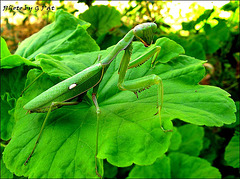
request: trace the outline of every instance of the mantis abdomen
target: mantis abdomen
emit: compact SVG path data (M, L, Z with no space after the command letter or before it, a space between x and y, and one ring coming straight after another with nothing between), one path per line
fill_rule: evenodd
M52 104L51 103L56 101L59 102L64 102L76 97L85 92L99 83L103 74L103 67L101 63L98 63L86 69L67 79L55 85L42 93L29 102L24 106L24 110L25 108L31 112L44 112L48 111L48 107Z

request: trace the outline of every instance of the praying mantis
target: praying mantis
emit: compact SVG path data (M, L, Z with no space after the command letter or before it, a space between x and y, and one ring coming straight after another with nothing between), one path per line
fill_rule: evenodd
M133 37L135 37L143 43L148 48L152 43L154 34L157 28L156 23L144 23L136 26L131 30L118 42L110 53L103 59L99 55L97 62L91 66L69 78L53 86L30 101L22 108L26 109L30 113L47 113L32 151L26 160L24 166L28 163L39 141L47 120L51 112L52 111L66 105L75 105L79 103L79 100L71 101L76 98L82 98L89 90L93 88L92 97L93 102L96 108L97 120L96 152L95 155L95 165L96 173L100 178L101 176L98 171L97 163L98 145L98 140L99 120L101 112L97 99L97 94L99 85L110 64L120 52L124 50L124 54L120 63L118 72L119 76L118 83L118 88L121 90L127 90L133 92L138 97L137 93L140 92L153 85L157 85L157 112L155 115L159 114L160 126L164 132L172 131L163 129L161 122L161 110L163 102L163 86L161 78L154 74L128 81L124 81L127 70L141 65L152 57L152 63L153 65L161 49L161 46L156 46L143 54L136 59L130 61Z

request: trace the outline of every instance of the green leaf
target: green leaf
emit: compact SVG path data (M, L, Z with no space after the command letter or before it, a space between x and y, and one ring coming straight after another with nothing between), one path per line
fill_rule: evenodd
M200 22L208 19L214 11L214 9L209 9L205 10L203 14L197 19L196 24L200 23Z
M156 160L156 161L153 165L145 166L134 166L134 167L129 174L128 178L171 178L171 172L170 161L169 157L168 157L164 155L160 158Z
M10 172L6 167L2 159L2 153L4 149L1 145L1 160L0 158L1 162L1 168L0 172L1 170L0 177L1 178L5 178L3 179L9 178L7 179L13 178L13 173Z
M239 6L239 2L235 1L236 2L230 2L224 5L221 9L225 11L231 11L235 12L236 10Z
M196 21L191 21L189 22L182 22L182 30L188 30L189 31L195 29L195 25L197 24Z
M15 149L15 152L9 153L11 155L4 159L8 161L13 157L17 157L13 159L20 162L10 162L8 167L13 168L17 167L15 170L17 175L26 175L26 173L31 177L60 177L59 175L64 177L68 176L77 177L95 177L94 160L96 127L96 123L95 107L85 103L81 103L81 105L61 108L56 112L51 113L51 118L48 123L48 127L45 128L44 133L41 138L42 142L38 144L33 156L27 166L18 167L24 161L31 151L35 140L45 115L39 114L24 115L23 111L20 115L16 115L20 118L15 131L16 136L10 141L16 140L14 143L18 145L19 149L25 146L26 152L20 154L16 148L16 147L9 145L6 151ZM154 123L149 118L146 122L145 119L146 115L139 119L145 124L151 123L152 128L151 131L152 135L158 131L161 135L159 145L162 144L165 134L159 127L159 120L151 114L150 116L156 119L155 126L153 126ZM110 118L109 125L107 125L106 120L104 120L105 124L103 131L108 130L112 131L116 120L118 124L118 120L115 116L112 120L107 112L107 115L102 109L102 118L105 119ZM21 106L24 102L24 98L20 98L17 104ZM24 96L32 98L33 90ZM19 110L15 112L17 113L25 110L18 108ZM121 134L120 127L118 137L121 138ZM140 137L135 131L135 138ZM21 131L24 130L26 134L18 135L23 132ZM40 161L46 163L42 166ZM75 171L74 168L81 168ZM40 91L38 87L37 94ZM132 122L124 121L131 124ZM72 163L70 161L78 161ZM70 172L74 170L74 174ZM34 84L34 85L39 86L39 84ZM130 140L129 135L127 140ZM66 166L69 166L66 171ZM48 155L52 153L55 155ZM20 137L17 141L16 138ZM153 148L157 151L160 150ZM148 138L142 138L146 140ZM35 82L39 83L39 81ZM127 126L123 126L123 128Z
M175 42L165 37L161 38L159 38L153 46L161 46L161 50L156 60L158 62L165 63L176 57L180 54L184 54L185 52L182 46L181 46Z
M91 25L89 29L88 30L91 35L98 37L107 33L113 28L121 25L121 16L120 12L113 7L102 5L98 6L92 6L87 10L83 13L79 15L80 18L90 23Z
M173 134L171 140L171 145L169 146L169 150L172 151L178 150L180 146L182 141L182 137L180 133L179 132L175 126L173 129Z
M118 173L118 168L112 165L105 161L104 162L104 178L115 178Z
M1 69L1 138L4 140L9 140L11 136L13 127L15 122L13 114L15 109L16 100L19 98L21 93L24 88L26 76L25 75L27 69L22 66L20 66L15 68L7 70L8 69Z
M236 122L229 125L225 125L225 127L231 128L235 128L234 127L238 129L239 129L240 121L239 117L240 118L239 112L240 114L239 107L240 109L240 104L239 106L240 102L238 101L235 102L235 103L237 111L236 114Z
M55 21L51 24L47 26L42 29L37 33L26 39L21 43L17 50L15 54L17 54L25 58L29 59L33 58L40 53L47 54L62 55L77 54L85 52L95 51L99 50L99 48L95 41L87 34L86 29L90 24L82 20L76 18L72 15L68 13L61 10L58 10L55 15Z
M86 53L75 55L65 56L61 56L62 60L61 62L68 66L70 68L76 73L77 73L85 69L98 61L99 57L101 59L103 59L102 55L107 52L103 51L95 51L97 52L92 52Z
M190 40L187 40L186 39L185 44L181 44L180 42L180 45L182 45L186 52L185 54L189 56L197 58L197 59L206 60L206 57L204 49L201 43L198 42L193 39L194 40L188 39Z
M2 59L10 55L11 55L11 54L8 48L5 40L3 40L5 39L1 37L1 59Z
M215 132L215 128L205 128L205 132L203 140L203 149L201 150L200 157L205 159L209 162L213 164L213 163L218 156L219 156L219 152L225 144L224 143L225 139L223 135L223 137L221 137Z
M29 68L22 66L17 67L12 69L1 69L1 95L4 95L7 91L11 97L12 98L18 99L19 98L21 93L24 88L26 77L26 75L25 75L29 69Z
M227 26L226 22L222 21L219 20L218 24L212 28L207 24L204 25L207 27L204 27L206 35L207 36L202 35L196 36L195 39L201 43L204 48L206 53L209 54L211 54L215 52L220 48L222 47L223 43L224 42L228 40L230 36L230 31L228 27Z
M85 53L76 55L56 56L47 55L43 54L39 54L36 58L37 61L41 61L40 64L41 67L44 72L51 76L59 77L61 79L65 79L68 77L72 76L77 73L85 69L95 63L98 59L105 52L103 51L96 51L98 52Z
M38 80L33 85L22 97L18 99L15 113L17 123L11 141L7 146L4 153L4 161L9 169L18 175L35 178L57 177L62 178L69 177L73 178L96 177L95 170L96 121L96 114L95 107L91 99L91 89L80 104L72 106L65 106L52 112L47 123L34 153L26 167L23 164L31 152L46 114L24 114L27 112L22 107L29 101L48 88L58 82L45 74ZM153 115L157 112L156 108L157 98L157 86L155 85L143 92L136 98L135 94L129 91L120 91L117 86L119 65L123 52L121 52L111 64L105 74L99 86L98 95L98 102L101 110L99 131L98 158L107 160L110 164L120 167L130 166L134 163L138 165L149 165L153 163L167 151L170 144L172 132L164 133L161 129L159 123L159 115ZM149 60L140 67L128 70L125 80L130 80L152 74L158 75L163 79L164 95L163 107L161 113L163 125L164 129L172 129L172 124L170 120L177 118L194 124L215 126L220 126L226 123L231 123L235 121L235 106L228 93L216 87L202 86L197 83L204 77L205 71L202 65L203 61L186 56L179 56L174 58L166 63L158 63L155 68L151 68L151 60ZM80 71L86 66L87 67L98 60L98 54L102 55L102 59L107 56L113 47L103 51L62 57L61 63L66 65L65 60L73 60L67 66L75 72ZM134 43L132 60L139 56L148 49L139 43ZM31 72L28 76L30 82L38 75Z
M3 162L2 158L1 161L1 173L0 178L7 179L5 178L11 179L9 178L13 178L13 173L12 173L8 170Z
M6 94L1 95L1 139L6 141L10 139L11 137L12 132L14 124L14 119L13 114L16 101L16 99L12 98L8 92L4 93Z
M153 164L148 166L134 166L134 167L129 174L128 178L221 178L221 175L217 168L212 167L210 163L203 159L196 157L189 156L186 154L178 153L174 152L169 154L169 157L164 156L156 160L157 161Z
M36 56L36 60L38 60L40 61L40 65L43 71L48 74L52 76L56 76L63 80L68 78L76 74L72 69L62 63L61 62L62 59L60 57L56 56L52 56L44 54L40 54Z
M34 63L33 63L30 61L18 55L10 55L2 59L1 60L1 69L10 69L15 67L20 66L24 64L30 66L39 67Z
M169 155L171 166L171 177L174 178L221 178L221 174L217 168L211 166L211 164L204 159L198 158L199 157L188 156L187 154L177 153L170 153Z
M235 135L234 135L227 146L225 150L224 158L227 162L228 165L233 167L234 168L239 168L240 163L239 159L240 155L240 149L239 145L240 147L239 138L239 134Z
M219 88L210 86L192 85L177 83L178 89L172 89L177 87L170 79L169 82L165 84L165 88L169 90L165 92L165 108L162 113L163 117L174 119L172 118L178 118L186 122L198 125L217 126L223 126L223 124L229 124L235 122L235 117L234 113L236 109L233 100L229 99L229 94ZM211 103L207 109L205 106ZM195 69L196 73L199 70ZM181 59L179 58L179 64ZM190 75L189 73L186 77ZM187 80L184 76L183 78Z
M182 142L178 151L192 156L197 156L199 155L202 148L203 148L203 144L204 130L202 127L199 127L195 125L189 124L187 124L177 128L182 137Z
M206 58L204 49L201 43L197 41L193 38L192 40L192 38L186 39L180 37L175 34L171 34L166 37L171 38L169 39L173 40L179 44L184 48L185 52L186 55L197 58L198 59L205 60Z

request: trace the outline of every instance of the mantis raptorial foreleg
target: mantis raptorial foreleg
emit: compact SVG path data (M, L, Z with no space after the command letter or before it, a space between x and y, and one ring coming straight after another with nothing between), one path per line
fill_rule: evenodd
M132 49L131 43L125 50L125 52L122 58L122 59L119 70L119 75L118 86L120 90L128 90L134 92L138 98L138 92L140 92L153 85L157 85L158 86L157 90L158 94L157 105L158 110L156 114L159 114L160 123L161 129L165 132L172 131L170 130L165 130L162 126L161 114L161 110L163 102L163 88L162 79L158 76L154 74L146 76L136 79L128 81L125 82L124 80L126 73L127 69L128 69L139 66L149 59L149 58L153 56L152 64L154 62L156 58L160 51L161 47L156 46L141 56L134 60L130 62L130 58Z
M128 67L128 69L139 66L141 65L152 57L153 57L152 60L151 64L153 64L155 61L161 49L161 47L159 46L155 46L139 57L129 62ZM125 60L128 61L130 60Z
M38 137L32 150L32 151L27 159L24 164L25 165L26 165L34 152L35 149L42 133L48 118L49 118L50 112L55 108L59 108L61 106L71 105L75 105L79 103L80 102L74 101L76 102L52 102L52 104L47 108L49 109L41 109L45 111L48 110L47 114L44 120L40 131Z

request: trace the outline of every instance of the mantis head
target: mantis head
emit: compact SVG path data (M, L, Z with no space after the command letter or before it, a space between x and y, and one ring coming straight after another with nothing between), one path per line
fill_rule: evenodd
M153 36L157 28L157 25L155 23L151 22L146 22L148 23L145 23L135 26L133 30L134 35L146 46L144 47L147 47L151 45L153 41Z

